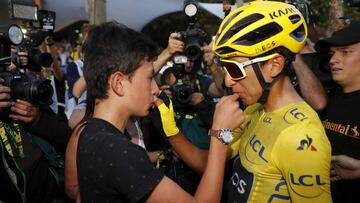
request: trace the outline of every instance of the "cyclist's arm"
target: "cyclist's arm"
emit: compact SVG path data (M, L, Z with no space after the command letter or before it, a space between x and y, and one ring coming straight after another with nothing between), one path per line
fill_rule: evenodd
M294 202L331 202L330 185L330 171L331 147L323 129L320 123L316 125L310 123L285 130L280 136L274 147L272 155L272 161L280 170L286 182L291 201Z

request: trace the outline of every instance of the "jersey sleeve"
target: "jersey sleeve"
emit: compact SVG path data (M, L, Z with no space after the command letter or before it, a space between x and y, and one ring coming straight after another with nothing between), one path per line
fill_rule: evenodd
M331 147L324 130L320 122L313 122L309 119L300 124L294 125L281 132L281 133L274 147L271 157L271 161L279 168L285 180L292 202L331 202L330 187L330 173Z

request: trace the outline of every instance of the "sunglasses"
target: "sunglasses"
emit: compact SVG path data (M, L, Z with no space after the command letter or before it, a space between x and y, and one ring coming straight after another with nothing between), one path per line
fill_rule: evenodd
M240 80L244 79L247 75L245 71L245 67L252 64L265 61L270 59L279 54L275 53L267 56L255 58L254 59L243 62L240 63L240 62L233 60L223 59L219 59L219 61L222 66L225 70L226 73L230 76L232 80Z

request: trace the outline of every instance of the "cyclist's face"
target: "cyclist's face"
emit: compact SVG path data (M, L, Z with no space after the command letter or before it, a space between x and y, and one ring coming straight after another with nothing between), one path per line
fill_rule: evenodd
M252 67L252 65L249 65L243 68L247 76L240 80L233 80L228 73L226 74L225 78L225 82L226 86L232 88L233 94L238 94L240 99L247 105L250 105L256 103L260 97L262 93L262 88L258 80ZM243 57L231 57L233 58L229 58L229 60L233 60L238 62L241 63L249 60L249 58Z

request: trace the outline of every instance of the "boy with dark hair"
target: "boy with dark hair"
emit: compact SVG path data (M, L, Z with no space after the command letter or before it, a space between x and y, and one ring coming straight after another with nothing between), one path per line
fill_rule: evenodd
M86 202L167 202L220 202L226 150L228 148L215 138L212 137L208 164L197 192L193 198L170 179L165 176L153 166L144 149L132 143L124 130L128 119L132 116L145 116L157 100L158 88L153 77L154 73L153 63L157 55L157 46L143 35L115 22L108 22L90 29L85 45L84 54L85 58L84 71L88 94L87 100L86 125L80 134L77 152L77 166L81 201ZM224 117L231 118L232 122L226 123L221 123L214 121L214 128L234 128L243 120L242 112L238 107L237 96L230 96L221 100L217 109L228 109L233 110L214 118Z

